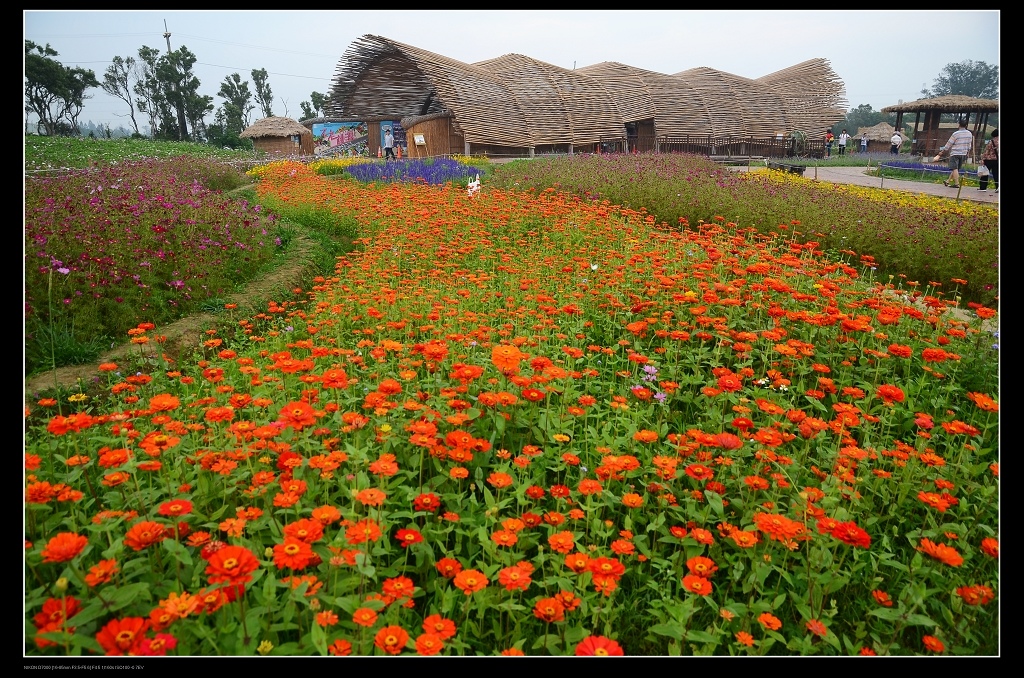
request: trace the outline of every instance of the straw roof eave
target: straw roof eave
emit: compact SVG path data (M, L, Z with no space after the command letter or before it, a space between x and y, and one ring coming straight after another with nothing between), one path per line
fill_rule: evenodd
M310 135L311 131L294 119L276 116L272 116L257 121L239 134L240 138L288 137L294 135Z
M895 113L906 113L932 111L939 111L945 113L994 112L999 111L999 100L983 99L957 95L950 95L916 100L882 108L880 112L884 114Z

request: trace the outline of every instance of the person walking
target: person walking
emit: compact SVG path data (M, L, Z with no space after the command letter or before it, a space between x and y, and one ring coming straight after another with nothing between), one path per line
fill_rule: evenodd
M385 160L389 158L396 159L394 151L394 138L390 128L385 128L384 142Z
M986 147L982 157L984 166L989 170L991 183L995 186L995 192L998 192L998 129L994 129L991 134L991 138Z
M868 149L868 136L865 131L860 138L860 153L866 153Z
M841 156L845 155L845 153L850 136L845 128L844 128L838 138L838 143L839 155Z
M824 137L826 154L826 158L829 158L831 156L831 152L834 141L834 136L831 130L827 130Z
M895 130L890 140L891 142L891 154L899 154L900 146L902 145L903 141L902 137L898 131L899 130Z
M959 119L959 127L940 150L940 155L944 152L948 152L949 156L948 166L951 171L949 180L942 182L946 186L960 187L960 172L966 163L967 156L972 150L974 141L973 135L967 128L967 119Z

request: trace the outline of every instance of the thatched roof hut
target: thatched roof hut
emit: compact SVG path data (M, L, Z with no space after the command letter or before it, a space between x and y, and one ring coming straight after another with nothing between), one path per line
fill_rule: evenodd
M814 59L754 80L703 67L668 75L611 62L570 70L513 53L471 65L379 36L364 35L349 46L338 66L327 103L328 115L369 121L401 120L409 139L418 135L423 147L444 153L483 151L512 154L569 150L603 142L626 142L627 135L649 138L652 149L659 140L694 135L719 136L772 136L784 132L826 128L846 117L845 87L824 59Z
M989 114L999 112L999 100L984 99L955 95L950 95L923 99L882 108L881 112L886 114L895 113L897 117L897 127L903 128L903 118L905 114L915 113L912 152L923 155L933 155L948 139L953 130L949 129L944 130L940 129L940 117L945 114L953 114L968 121L968 127L972 129L975 139L975 156L980 151L987 128ZM922 113L924 117L922 126Z
M311 130L291 118L272 116L257 121L252 125L239 134L240 138L251 138L256 150L274 154L293 155L312 155L314 151L314 145Z

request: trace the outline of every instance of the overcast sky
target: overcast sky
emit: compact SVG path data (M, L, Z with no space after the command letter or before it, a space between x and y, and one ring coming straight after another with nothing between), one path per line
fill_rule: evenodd
M931 87L946 65L971 60L1000 66L1000 11L922 11L734 10L540 11L482 10L406 11L384 7L376 10L286 11L23 11L24 38L57 50L61 64L92 69L100 81L114 56L135 57L143 44L166 53L165 20L172 50L185 46L198 58L194 70L201 82L200 94L212 96L218 108L224 101L216 94L225 77L236 72L251 84L252 69L267 69L277 115L301 118L300 101L309 101L311 91L327 93L341 57L352 42L364 34L374 34L470 64L513 52L568 69L611 60L666 75L697 67L707 67L754 79L815 58L825 58L845 85L849 108L868 103L875 109L920 98L921 89ZM130 128L127 104L95 88L79 120ZM254 109L251 122L262 115Z

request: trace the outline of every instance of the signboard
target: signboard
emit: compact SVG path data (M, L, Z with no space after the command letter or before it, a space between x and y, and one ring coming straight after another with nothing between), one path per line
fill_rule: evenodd
M333 122L331 123L313 123L312 130L315 146L315 154L320 155L341 156L366 155L368 144L367 125L363 122Z

